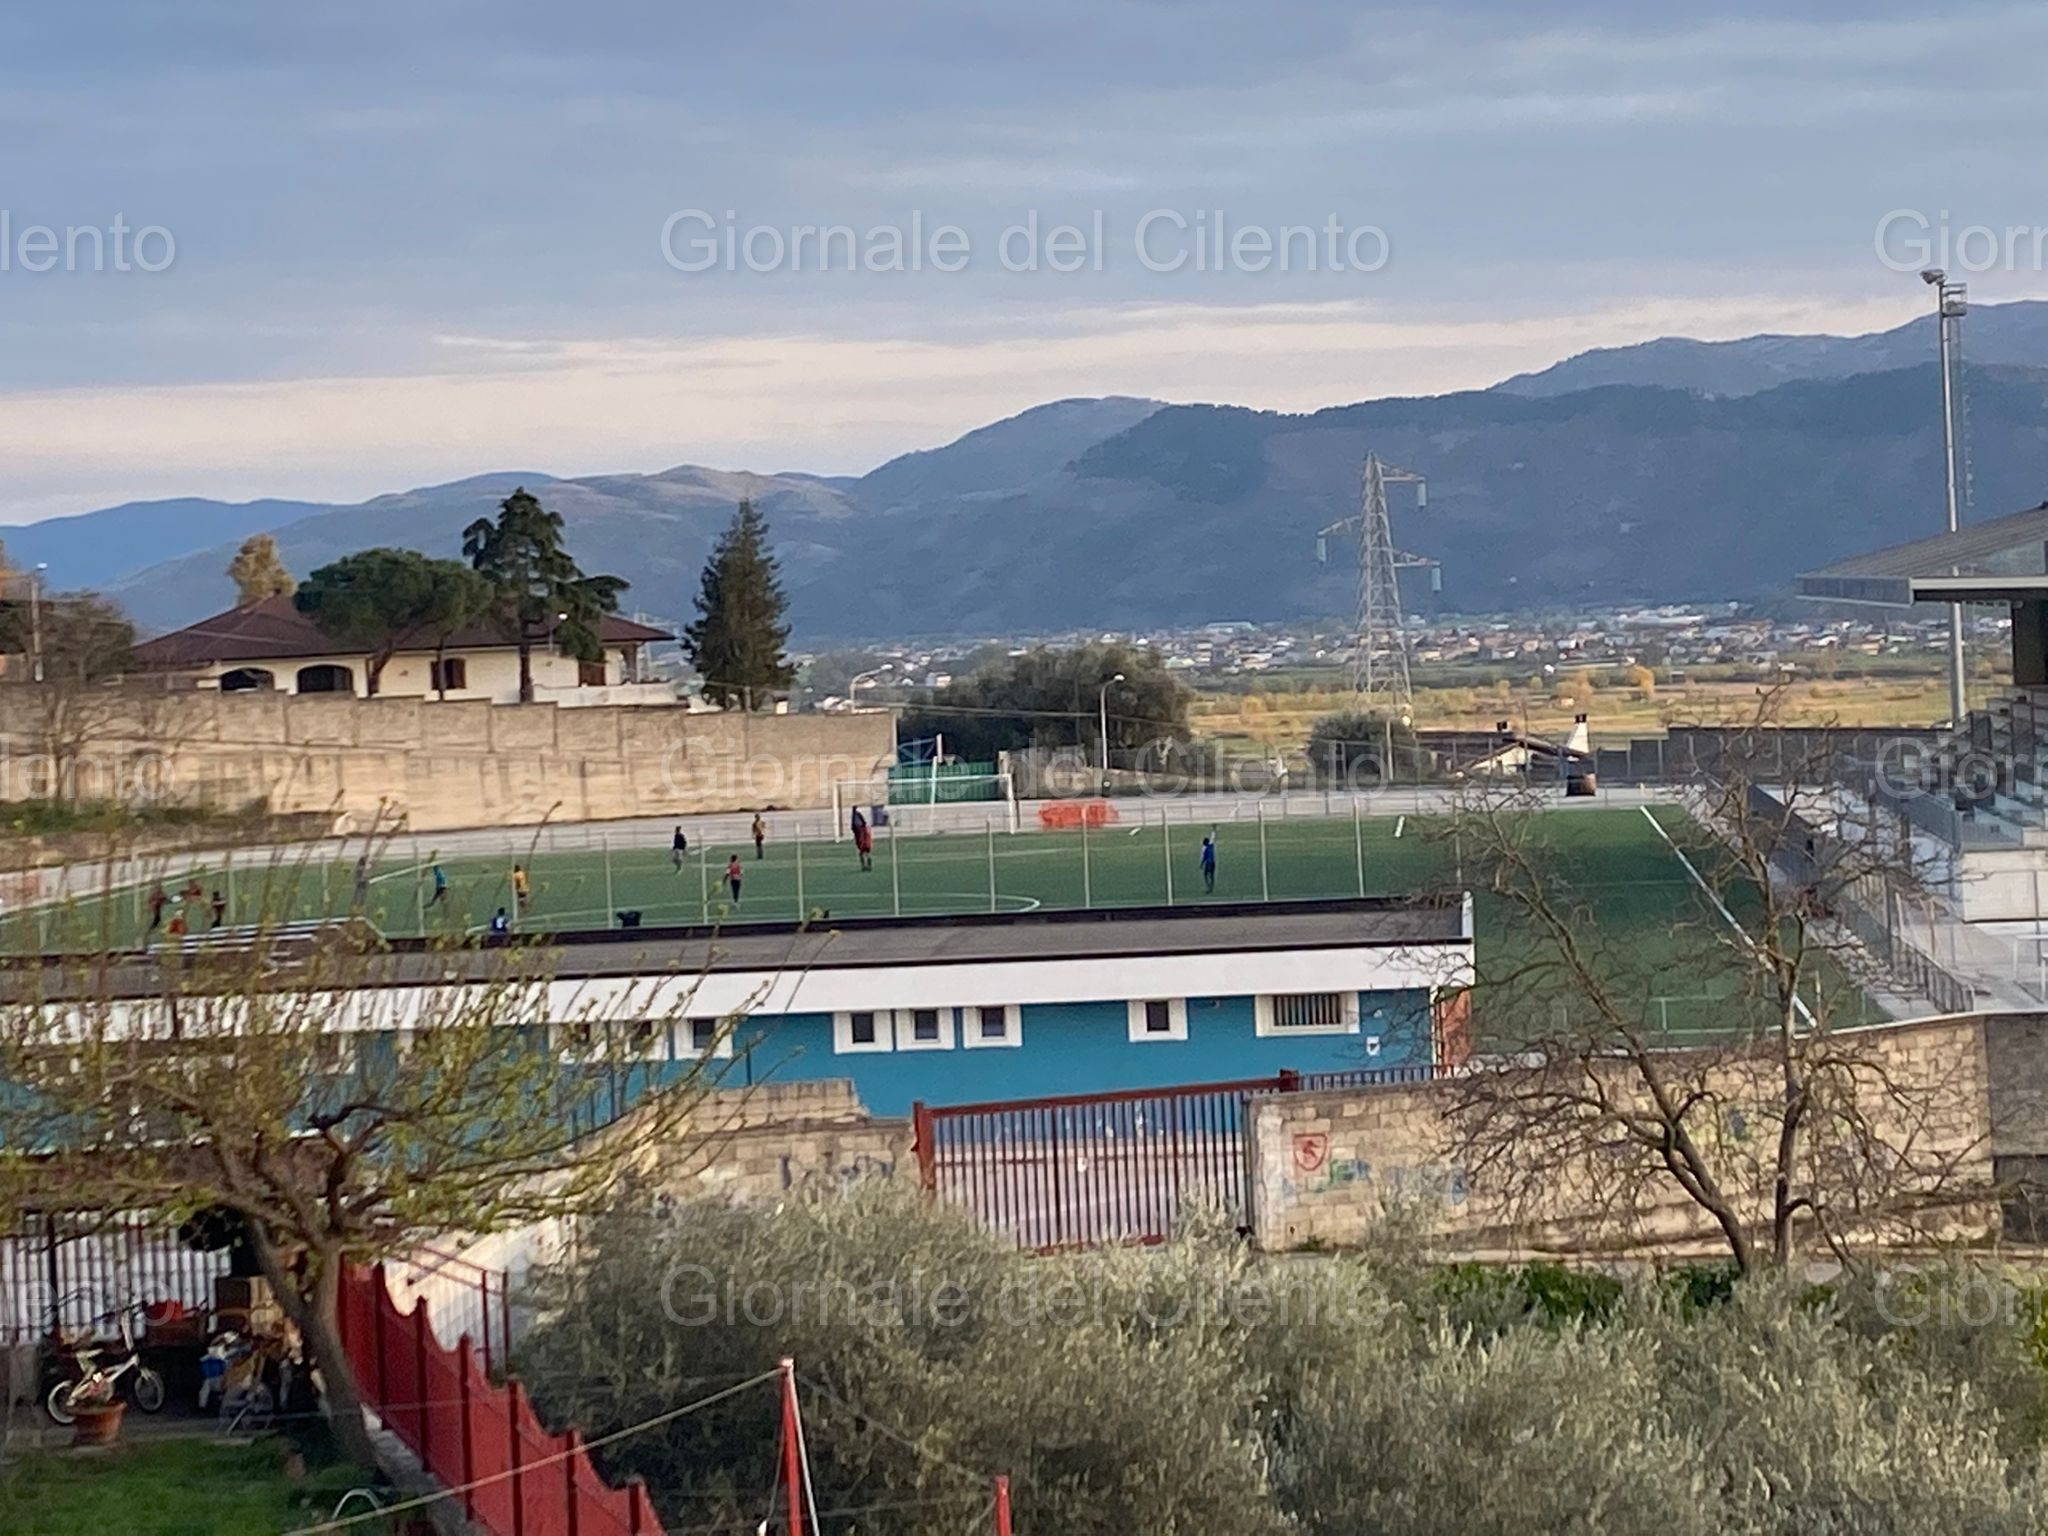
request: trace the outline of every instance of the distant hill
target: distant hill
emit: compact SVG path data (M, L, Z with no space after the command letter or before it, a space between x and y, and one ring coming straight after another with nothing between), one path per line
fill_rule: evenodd
M1059 401L981 428L939 449L903 456L860 478L748 473L684 466L650 475L607 475L562 479L535 472L499 472L341 506L287 504L293 513L259 525L275 531L287 566L299 575L352 550L384 543L454 555L463 529L522 483L565 517L575 552L585 569L625 575L633 584L626 607L671 618L687 615L704 560L740 498L750 496L769 518L798 621L845 627L836 633L870 633L861 614L870 601L877 612L917 616L929 601L916 575L862 549L862 534L851 525L877 507L906 510L916 518L943 517L952 502L1001 495L1056 475L1076 454L1160 409L1159 402L1115 398ZM234 596L224 568L247 529L238 525L213 543L188 538L175 556L104 582L145 629L173 628L226 606ZM103 537L117 538L123 508L99 514ZM42 524L14 531L7 546L15 547Z
M240 542L253 533L273 529L322 508L318 503L279 500L227 503L200 498L129 503L85 514L0 529L9 561L20 569L47 563L49 582L54 589L108 588L135 572L188 551L198 545Z
M230 600L224 567L241 536L269 526L296 572L379 542L453 555L463 526L522 483L563 514L584 568L628 577L627 608L675 621L687 617L703 560L739 498L751 495L769 516L800 640L1146 626L1214 619L1320 617L1348 611L1356 584L1348 555L1316 565L1315 530L1356 511L1360 460L1369 449L1429 476L1427 510L1396 492L1397 539L1444 562L1442 595L1412 591L1412 604L1470 611L1592 601L1707 600L1773 595L1802 568L1937 529L1941 512L1941 451L1931 337L1907 328L1863 338L1757 338L1726 344L1668 341L1588 355L1487 391L1359 403L1302 415L1116 398L1054 401L855 477L744 473L685 465L656 474L560 478L510 471L376 498L359 505L156 503L5 532L15 560L50 559L57 585L103 582L151 629L186 623ZM1987 308L1974 315L1966 413L1973 516L2038 504L2048 492L2048 303ZM1985 355L2033 349L2026 366L1994 364ZM1574 375L1613 381L1563 389Z
M1937 342L1930 300L1928 315L1891 330L1854 337L1823 335L1765 335L1715 342L1669 337L1629 346L1589 350L1537 372L1516 376L1497 386L1504 393L1545 398L1610 385L1642 385L1732 396L1758 393L1794 381L1843 378L1922 365L1935 356ZM1993 366L2048 366L2048 301L2026 301L1975 308L1965 326L1966 363Z

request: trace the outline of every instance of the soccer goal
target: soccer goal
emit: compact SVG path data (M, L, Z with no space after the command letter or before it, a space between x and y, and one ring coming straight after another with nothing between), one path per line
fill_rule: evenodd
M856 808L872 825L880 820L899 833L982 830L992 819L999 830L1014 832L1020 827L1012 774L1006 772L933 774L922 771L922 765L909 765L863 778L838 780L832 784L833 836L838 841L850 836L851 817Z

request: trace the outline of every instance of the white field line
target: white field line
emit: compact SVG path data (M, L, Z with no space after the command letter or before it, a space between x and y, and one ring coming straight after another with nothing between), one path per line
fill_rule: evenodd
M1398 840L1402 835L1403 830L1405 826L1405 815L1397 817L1392 836Z
M1763 958L1754 941L1656 819L1649 806L1641 806L1641 813L1659 837L1684 868L1692 881L1709 900L1724 920L1762 965ZM1807 1004L1794 991L1793 1005L1796 1012L1810 1028L1817 1028L1817 1022Z

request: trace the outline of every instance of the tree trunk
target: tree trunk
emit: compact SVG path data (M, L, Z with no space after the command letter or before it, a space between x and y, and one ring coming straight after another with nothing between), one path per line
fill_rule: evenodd
M339 1302L342 1261L338 1253L307 1253L304 1274L293 1273L262 1226L252 1220L248 1225L251 1246L265 1278L290 1321L298 1328L310 1362L320 1372L322 1393L339 1449L364 1472L376 1470L375 1448L364 1422L362 1390L340 1338Z
M532 649L532 638L522 629L518 645L519 675L519 702L529 704L534 702L534 688L531 665Z
M339 1319L340 1260L336 1257L324 1263L313 1282L301 1334L310 1356L320 1369L323 1394L336 1439L344 1455L366 1471L376 1470L375 1448L364 1422L362 1390L341 1339Z

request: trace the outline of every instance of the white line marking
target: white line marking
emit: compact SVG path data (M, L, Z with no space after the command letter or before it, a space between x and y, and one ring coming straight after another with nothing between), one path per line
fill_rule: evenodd
M1656 819L1648 805L1639 807L1643 816L1684 868L1694 884L1705 894L1721 916L1761 965L1763 957L1755 942ZM1808 1007L1795 991L1793 1002L1794 1009L1810 1027L1817 1027L1817 1022Z
M1405 815L1397 817L1395 827L1393 833L1393 838L1398 839L1402 836L1402 832L1405 825Z

